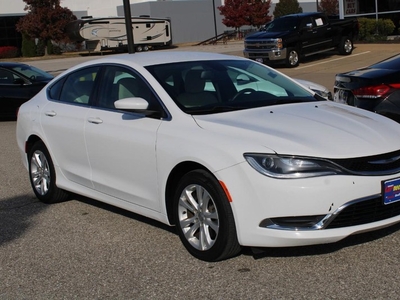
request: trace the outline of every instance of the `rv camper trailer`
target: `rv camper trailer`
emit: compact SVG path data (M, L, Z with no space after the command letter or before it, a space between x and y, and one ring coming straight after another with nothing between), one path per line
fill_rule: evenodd
M128 47L125 19L124 17L114 17L110 18L85 18L71 22L67 27L67 33L73 41L85 42L85 49L91 52L100 52L108 50L119 51L127 51ZM172 45L172 39L170 18L154 18L142 17L132 17L132 26L134 45L136 51L145 51L162 47L167 47Z

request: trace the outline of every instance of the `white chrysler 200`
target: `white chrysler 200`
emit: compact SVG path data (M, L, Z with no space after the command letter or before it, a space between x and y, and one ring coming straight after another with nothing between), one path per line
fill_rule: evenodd
M265 247L299 246L335 242L353 234L385 227L400 222L400 125L387 118L359 109L327 101L276 70L245 58L216 54L188 52L161 52L155 52L109 56L73 67L53 80L38 94L20 107L17 124L17 140L24 164L28 170L33 190L41 201L51 203L66 200L70 191L114 205L176 227L183 244L193 256L208 261L225 259L239 254L242 246Z

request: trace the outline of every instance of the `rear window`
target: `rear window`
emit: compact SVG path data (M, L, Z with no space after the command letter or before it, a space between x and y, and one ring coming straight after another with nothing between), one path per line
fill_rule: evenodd
M397 55L384 61L378 63L371 66L371 68L384 69L400 70L400 55Z

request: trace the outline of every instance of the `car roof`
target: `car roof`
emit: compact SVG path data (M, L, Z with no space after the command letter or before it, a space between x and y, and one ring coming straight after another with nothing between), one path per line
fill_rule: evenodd
M319 12L306 12L302 13L292 14L282 16L279 18L293 17L297 17L301 18L304 17L317 15L321 15L321 13Z
M238 56L227 55L215 53L203 52L181 51L155 51L153 52L144 52L128 54L122 54L112 55L98 59L92 60L76 66L77 67L88 65L107 63L127 64L133 66L138 66L147 67L145 66L164 64L180 62L201 61L212 60L248 60Z
M15 62L0 62L0 67L11 68L21 66L28 66L27 64Z

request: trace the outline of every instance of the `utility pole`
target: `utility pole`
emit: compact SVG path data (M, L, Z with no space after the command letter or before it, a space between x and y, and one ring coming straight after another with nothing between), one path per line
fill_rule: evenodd
M128 0L123 0L124 11L126 28L127 37L128 49L128 53L135 53L134 46L133 32L132 25L132 21L130 5L130 1Z
M216 17L215 4L215 0L212 1L213 7L213 16L214 24L215 38L215 42L217 42L217 30Z

